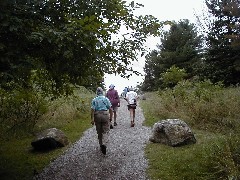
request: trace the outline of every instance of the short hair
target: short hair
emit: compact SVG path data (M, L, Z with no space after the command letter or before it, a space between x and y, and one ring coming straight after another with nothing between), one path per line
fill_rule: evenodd
M96 91L96 94L99 95L103 94L103 89L100 87L98 87Z
M115 85L113 84L112 83L109 87L110 89L114 89Z

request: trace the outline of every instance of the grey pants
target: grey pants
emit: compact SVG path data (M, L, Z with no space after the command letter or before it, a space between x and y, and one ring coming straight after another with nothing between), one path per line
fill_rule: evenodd
M99 145L102 145L107 143L108 139L108 134L110 129L109 116L109 112L107 111L96 111L94 114L94 119L96 127L96 130L98 135Z

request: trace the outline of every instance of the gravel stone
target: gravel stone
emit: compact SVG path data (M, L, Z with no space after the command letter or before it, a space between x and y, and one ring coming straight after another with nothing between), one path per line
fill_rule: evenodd
M135 125L134 127L130 127L130 115L127 109L127 104L125 100L121 99L121 107L119 107L117 115L117 123L119 124L109 131L109 140L107 146L107 152L106 156L101 153L97 138L97 134L94 126L91 128L85 131L81 139L76 142L62 155L51 163L38 175L33 178L36 180L131 180L148 180L146 170L148 166L148 162L144 154L144 149L149 139L151 133L151 129L142 125L144 118L142 110L138 105L136 110Z

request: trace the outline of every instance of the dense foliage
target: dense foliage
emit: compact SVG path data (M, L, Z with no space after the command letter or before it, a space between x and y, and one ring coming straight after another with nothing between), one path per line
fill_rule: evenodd
M7 89L16 85L26 88L31 88L33 84L37 85L40 89L48 93L61 94L70 92L70 88L69 84L75 84L93 88L102 83L104 73L117 73L123 76L127 76L133 72L136 73L131 66L133 60L137 60L136 56L139 51L144 51L144 43L148 35L157 35L160 24L153 16L133 16L134 9L143 6L133 2L128 6L125 1L119 0L71 0L67 1L63 0L43 0L39 1L33 0L11 1L3 0L0 4L0 51L1 55L0 60L0 77L1 87ZM123 27L129 30L125 34L119 35L120 30Z

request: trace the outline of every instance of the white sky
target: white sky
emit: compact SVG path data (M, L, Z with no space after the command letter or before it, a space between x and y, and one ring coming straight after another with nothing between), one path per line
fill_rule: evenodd
M195 14L202 16L202 11L204 8L204 0L135 0L135 3L139 3L145 6L136 10L135 15L152 15L159 19L160 21L171 20L179 21L181 19L189 19L193 24L196 20ZM121 78L120 76L110 75L105 75L105 79L106 89L110 84L114 84L116 89L117 89L120 95L125 86L132 86L134 87L144 80L144 76L138 76L134 75L127 79ZM147 39L146 45L149 49L149 51L156 49L156 45L160 43L160 38L155 37L151 37ZM142 73L144 73L143 69L145 62L145 57L139 58L138 62L133 64L133 69ZM125 0L130 3L133 0Z

